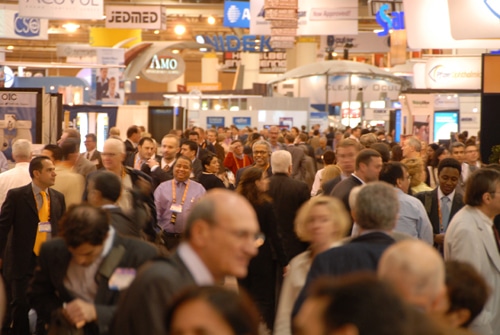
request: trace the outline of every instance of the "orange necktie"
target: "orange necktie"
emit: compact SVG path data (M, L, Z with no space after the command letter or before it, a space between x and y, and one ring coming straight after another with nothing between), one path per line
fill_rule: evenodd
M42 205L38 212L39 221L42 222L48 222L49 220L49 216L50 210L46 192L44 191L40 191L40 194L42 198ZM38 226L37 228L37 232L33 251L38 257L40 250L40 248L43 242L47 241L47 232L39 232L40 228Z

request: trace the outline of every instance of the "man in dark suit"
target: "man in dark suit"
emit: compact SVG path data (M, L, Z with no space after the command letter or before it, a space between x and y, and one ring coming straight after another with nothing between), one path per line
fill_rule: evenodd
M292 156L287 150L276 150L271 157L271 162L273 173L270 179L269 189L268 193L273 199L272 205L276 215L276 223L278 231L280 235L285 252L289 260L307 249L308 244L301 241L297 236L294 229L294 222L297 210L310 198L308 185L301 181L292 179L290 176L292 172Z
M61 223L61 237L48 242L43 245L29 294L30 302L39 316L49 324L56 323L50 319L56 316L70 324L69 328L83 328L85 334L107 334L121 293L127 288L126 277L133 278L138 267L158 255L155 247L137 239L122 237L109 225L109 218L104 210L86 205L78 205L70 209Z
M80 155L83 156L88 160L95 165L97 169L101 169L103 167L102 163L101 154L96 148L96 141L97 139L95 134L86 134L84 143L87 151L84 153Z
M339 199L343 202L347 210L350 211L349 200L349 195L352 189L357 186L378 180L380 171L381 171L383 165L380 153L372 149L363 149L358 154L356 158L355 171L352 175L339 183L332 191L330 195Z
M192 164L192 174L189 178L198 181L203 171L203 167L201 161L197 156L198 144L193 141L189 140L182 143L180 153L183 156L185 156L191 160Z
M253 144L252 149L254 164L249 166L244 167L239 169L236 174L236 186L238 186L239 181L244 171L250 167L258 167L267 172L268 177L272 177L272 171L271 166L269 161L272 150L270 145L268 141L262 140L258 140Z
M132 153L136 151L137 144L138 144L141 138L141 131L138 126L134 125L132 125L127 129L127 133L126 134L127 138L124 142L126 151L128 153Z
M325 181L323 185L323 194L327 195L331 194L331 192L335 187L339 183L343 180L349 178L355 169L355 163L357 155L361 149L361 145L357 141L350 139L346 139L338 142L335 147L336 153L336 158L338 167L342 170L342 174L336 178L329 181Z
M142 267L134 281L119 302L111 333L117 335L156 334L168 334L168 329L165 320L173 296L185 288L194 285L212 285L222 282L227 275L243 278L247 275L247 269L250 259L257 254L257 247L262 241L255 212L246 199L234 192L222 189L217 189L210 192L196 203L187 220L185 235L186 241L180 245L175 253L168 258L151 262Z
M28 315L29 307L26 295L28 284L33 276L41 243L58 234L58 222L65 211L65 202L62 194L48 187L54 185L56 176L54 163L46 156L39 156L30 161L29 172L32 179L32 183L9 191L1 209L0 218L0 248L1 262L6 282L10 284L13 329L12 334L29 334L29 328Z
M399 209L399 204L395 188L385 182L374 182L364 186L357 196L355 204L356 221L360 228L362 234L341 246L330 249L316 256L313 261L304 286L295 304L293 311L294 316L298 313L305 299L310 286L316 278L323 276L337 276L358 271L376 271L379 259L386 248L396 241L389 234L395 226Z
M156 146L152 138L148 137L142 137L138 143L136 152L128 152L124 161L124 165L132 168L137 170L141 170L143 165L147 165L150 159L154 159L155 151Z
M442 251L445 234L449 223L455 214L464 206L463 195L456 189L460 180L462 164L454 158L444 158L438 166L438 174L439 186L433 190L419 193L415 195L423 204L433 228L434 238L434 243L437 248Z
M180 150L180 140L176 135L168 134L162 138L161 144L162 158L159 160L149 160L147 165L143 165L141 171L147 174L152 178L153 184L153 191L157 188L159 184L165 181L173 179L173 167L174 165Z

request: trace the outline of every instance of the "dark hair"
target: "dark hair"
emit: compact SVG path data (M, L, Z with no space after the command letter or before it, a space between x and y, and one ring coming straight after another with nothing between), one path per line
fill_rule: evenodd
M358 328L358 335L407 334L409 311L404 302L388 284L381 281L373 274L360 272L335 278L322 278L313 283L310 298L326 299L326 304L321 316L325 334L329 334L346 325L351 324Z
M464 197L464 203L470 206L480 206L483 202L482 198L485 193L489 193L494 194L496 190L497 185L500 180L500 172L492 169L485 169L481 168L473 172L467 179Z
M406 170L406 167L400 162L391 162L387 163L384 163L381 171L379 176L379 180L382 181L386 182L394 186L398 185L397 184L397 180L399 179L403 179L404 177L404 170Z
M285 140L289 143L294 143L295 137L296 136L294 136L290 133L291 134L287 134L285 137Z
M355 167L356 170L358 170L360 166L361 163L368 165L373 157L378 157L382 158L379 152L372 149L362 149L358 154L356 158Z
M453 260L445 262L446 276L446 284L450 306L447 313L463 309L470 311L470 318L460 326L465 328L480 314L490 294L490 290L485 280L477 270L473 266L468 263Z
M189 140L184 141L181 145L182 147L182 145L186 145L188 146L190 151L195 151L195 153L198 149L198 144L196 142Z
M189 136L193 135L194 136L198 137L199 139L200 135L198 132L197 132L193 130L189 132L188 135Z
M440 163L439 158L444 152L448 150L446 147L442 146L439 146L435 151L432 157L430 164L433 167L438 167L439 163Z
M271 201L271 198L265 193L259 191L256 185L256 181L260 180L263 174L267 172L257 167L250 167L243 172L236 191L240 194L244 196L252 205L256 205Z
M98 141L97 140L97 138L95 134L91 133L90 133L86 135L85 134L85 138L88 140L89 139L94 142Z
M290 130L295 129L293 130L297 130L296 131L299 135L300 131L299 128L294 126L293 127L292 126Z
M210 152L202 157L201 162L203 167L203 171L207 171L206 166L206 165L210 165L210 164L214 158L218 158L216 155Z
M380 153L382 160L384 163L389 162L390 158L390 150L389 146L386 143L378 142L370 145L370 149L372 149Z
M242 141L238 139L236 139L232 141L231 144L232 145L236 143L239 143L243 145Z
M139 146L143 146L146 141L150 142L154 144L155 144L154 140L150 137L143 137L139 140L138 144Z
M126 134L127 138L129 138L133 135L137 133L140 133L140 130L138 126L132 125L134 126L130 126L127 130Z
M93 207L85 204L71 206L65 214L59 224L59 232L68 247L76 248L85 243L95 246L103 244L109 230L109 217L106 211L100 208Z
M403 157L402 148L398 143L391 148L391 161L401 161Z
M70 154L78 153L79 151L79 143L76 139L72 138L67 138L61 145L62 160L67 160Z
M232 330L235 335L259 335L259 314L252 300L242 290L238 293L229 289L217 286L202 286L200 287L192 287L185 290L175 299L170 308L167 315L167 328L171 331L171 326L177 310L183 305L189 302L198 300L203 301L209 305L225 322Z
M444 168L453 168L458 170L460 176L462 168L462 167L459 161L453 158L449 157L450 158L446 158L441 161L438 166L438 177L440 173Z
M326 166L327 165L334 164L336 160L336 156L334 152L330 150L328 150L323 153L323 160Z
M59 145L51 144L47 144L49 145L44 146L43 150L46 150L51 152L54 160L59 161L61 161L63 158L63 153L61 147L57 146Z
M30 161L29 170L30 177L33 179L34 177L34 171L41 171L43 168L43 162L44 160L48 160L52 162L48 156L37 156Z
M120 196L122 187L121 181L117 175L111 172L107 171L97 171L90 175L90 181L94 183L94 189L100 192L103 198L111 201L116 202Z
M188 157L181 155L182 156L178 156L173 166L174 167L176 166L180 159L181 159L185 160L189 162L191 169L192 167L192 162Z
M300 132L298 136L300 140L300 141L305 142L307 142L309 138L309 136L305 133L301 132L301 134Z

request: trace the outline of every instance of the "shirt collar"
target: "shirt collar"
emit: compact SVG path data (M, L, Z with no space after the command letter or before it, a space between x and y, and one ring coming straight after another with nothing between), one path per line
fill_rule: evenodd
M204 263L198 255L189 244L184 242L185 243L181 243L177 250L179 256L186 266L193 277L197 285L201 286L212 285L215 283L214 279L212 275Z
M352 173L352 176L361 182L363 185L366 184L363 180L354 173Z
M111 226L109 226L108 234L103 244L104 246L101 255L102 258L106 257L109 253L112 247L114 240L115 235L116 233L115 229Z
M42 189L36 185L36 184L32 182L32 187L34 194L40 194L40 191L45 191L46 194L48 194L48 188L44 189Z
M440 186L438 186L437 194L438 198L438 200L441 200L442 197L445 196L443 192L441 190ZM450 203L453 202L454 197L456 189L456 187L451 193L446 196L450 199Z

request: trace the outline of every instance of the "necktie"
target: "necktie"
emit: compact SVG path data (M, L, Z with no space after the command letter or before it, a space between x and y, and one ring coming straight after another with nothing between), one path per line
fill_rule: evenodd
M170 168L168 164L166 165L165 165L163 169L164 171L168 172Z
M49 216L50 210L46 192L44 191L40 191L40 194L42 198L42 204L38 212L39 221L42 222L48 222L49 220ZM41 244L47 240L47 232L41 232L39 231L39 227L37 227L37 232L35 242L33 249L33 251L38 257L41 245Z
M90 154L91 153L87 152L86 159L89 160L90 160Z
M447 196L443 196L441 199L441 221L442 219L441 228L442 232L446 232L447 227L448 225L450 213L449 205L450 200Z

